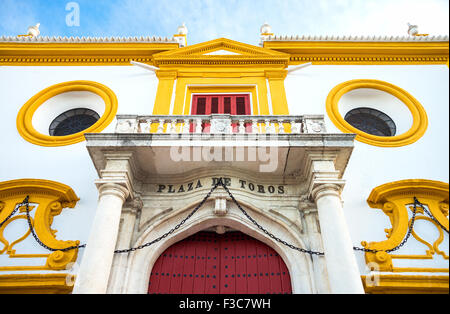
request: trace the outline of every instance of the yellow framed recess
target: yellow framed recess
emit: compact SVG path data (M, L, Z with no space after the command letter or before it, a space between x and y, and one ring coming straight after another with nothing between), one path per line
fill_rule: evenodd
M170 114L181 115L186 115L190 113L192 94L203 93L207 94L218 93L251 93L253 114L265 115L274 114L283 115L289 113L284 85L284 80L287 74L286 68L289 62L289 55L263 48L241 43L223 38L215 40L154 55L152 63L160 68L157 72L159 83L153 113L157 115L166 115Z
M328 116L338 129L345 133L356 133L355 139L361 142L372 145L382 147L398 147L408 145L413 143L420 139L425 133L428 126L428 118L424 108L413 96L403 89L390 83L378 80L366 79L357 79L344 82L338 85L331 90L326 100L326 109ZM364 132L350 125L339 112L339 100L345 94L353 90L362 88L377 89L388 93L398 98L409 110L413 118L413 122L411 128L403 134L390 137L375 136Z
M380 271L393 272L449 272L448 268L442 269L411 267L406 268L394 267L392 259L433 259L435 255L440 255L445 259L450 259L440 246L443 240L443 231L441 227L431 219L424 215L423 210L418 206L416 220L425 220L432 224L437 229L439 236L433 243L429 243L421 238L412 230L411 236L424 245L425 250L424 254L406 255L402 255L383 252L395 247L400 244L406 235L411 221L408 215L408 210L413 211L412 205L416 196L422 204L427 206L432 215L448 230L449 226L448 213L449 215L449 184L444 182L420 179L413 179L393 182L382 185L373 189L367 200L368 203L371 208L381 209L389 218L393 228L385 229L387 240L379 242L362 242L363 247L382 251L375 253L365 252L366 263L377 262Z
M41 91L35 95L23 105L18 114L16 122L19 134L26 140L32 144L49 147L53 146L65 146L81 142L85 140L84 133L96 133L100 132L108 126L114 120L118 107L118 102L115 93L109 88L101 83L90 81L81 80L79 81L72 81L60 83L49 87ZM33 116L37 109L48 100L53 97L60 94L73 91L86 91L94 93L100 96L103 100L105 105L105 109L104 113L96 123L87 129L77 133L65 136L52 136L43 134L37 131L33 126L32 122Z
M62 249L73 246L79 245L79 241L64 241L56 239L57 230L51 229L54 217L59 215L64 208L74 208L79 199L73 190L68 186L54 181L35 179L19 179L8 181L0 182L0 221L4 221L10 214L18 204L22 203L26 196L29 196L30 207L29 208L31 214L35 214L31 218L31 222L38 237L45 245L55 249ZM4 236L4 230L11 224L20 219L27 221L25 206L22 206L17 214L7 221L0 229L0 243L4 247L0 250L0 254L8 255L9 258L18 258L22 259L35 258L46 258L46 265L36 266L0 266L0 271L57 270L64 270L71 263L75 262L77 258L78 249L63 251L56 251L46 254L30 254L26 252L18 254L14 246L29 237L31 232L29 230L21 237L12 241Z

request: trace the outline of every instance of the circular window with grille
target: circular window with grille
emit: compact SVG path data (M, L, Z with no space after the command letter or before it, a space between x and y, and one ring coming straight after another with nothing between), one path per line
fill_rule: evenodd
M395 136L396 132L396 126L393 120L386 114L378 110L371 108L357 108L351 110L345 115L344 120L354 127L364 132L377 136Z
M326 101L326 108L328 116L337 128L343 132L356 134L355 140L371 145L382 147L398 147L412 144L421 138L426 131L428 124L428 118L424 108L413 96L403 89L390 83L378 80L368 79L358 79L344 82L334 87L330 92Z
M84 108L77 108L64 112L54 119L49 128L49 134L52 136L64 136L77 133L89 128L93 125L99 120L100 116L94 111L90 109Z
M17 128L20 135L27 141L36 145L51 147L70 145L85 141L84 133L98 133L105 129L114 119L117 111L118 105L117 97L111 89L101 83L81 80L65 82L53 85L41 91L28 100L22 107L17 117Z

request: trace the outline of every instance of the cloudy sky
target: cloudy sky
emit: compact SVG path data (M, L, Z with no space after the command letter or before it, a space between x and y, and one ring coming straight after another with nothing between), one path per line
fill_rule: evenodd
M178 26L184 22L189 29L188 43L193 44L217 38L224 37L252 44L258 44L260 26L267 21L276 35L407 35L407 23L419 25L419 32L437 35L448 35L449 21L449 0L79 0L75 1L63 0L0 0L0 35L16 35L26 33L28 26L41 23L41 36L155 36L170 37L175 34ZM73 17L79 7L79 25Z

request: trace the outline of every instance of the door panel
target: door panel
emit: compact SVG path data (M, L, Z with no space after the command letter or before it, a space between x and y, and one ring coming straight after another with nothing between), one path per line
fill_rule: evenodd
M240 232L231 232L221 235L211 232L200 232L173 245L164 252L155 263L151 273L148 292L166 294L264 294L281 293L285 294L292 293L289 273L285 264L281 258L274 250L263 243Z

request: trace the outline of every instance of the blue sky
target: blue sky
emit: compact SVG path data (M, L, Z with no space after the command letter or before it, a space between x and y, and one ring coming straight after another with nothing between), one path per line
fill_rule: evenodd
M153 36L172 37L181 23L185 22L189 30L188 43L193 44L221 37L227 38L256 45L259 41L259 28L266 21L271 25L274 33L280 35L407 35L407 22L419 25L419 32L437 35L447 35L449 26L449 0L254 0L69 0L0 0L0 35L16 35L26 33L28 27L39 22L42 36ZM66 16L72 12L65 9L68 2L76 2L80 9L80 26L67 26Z

